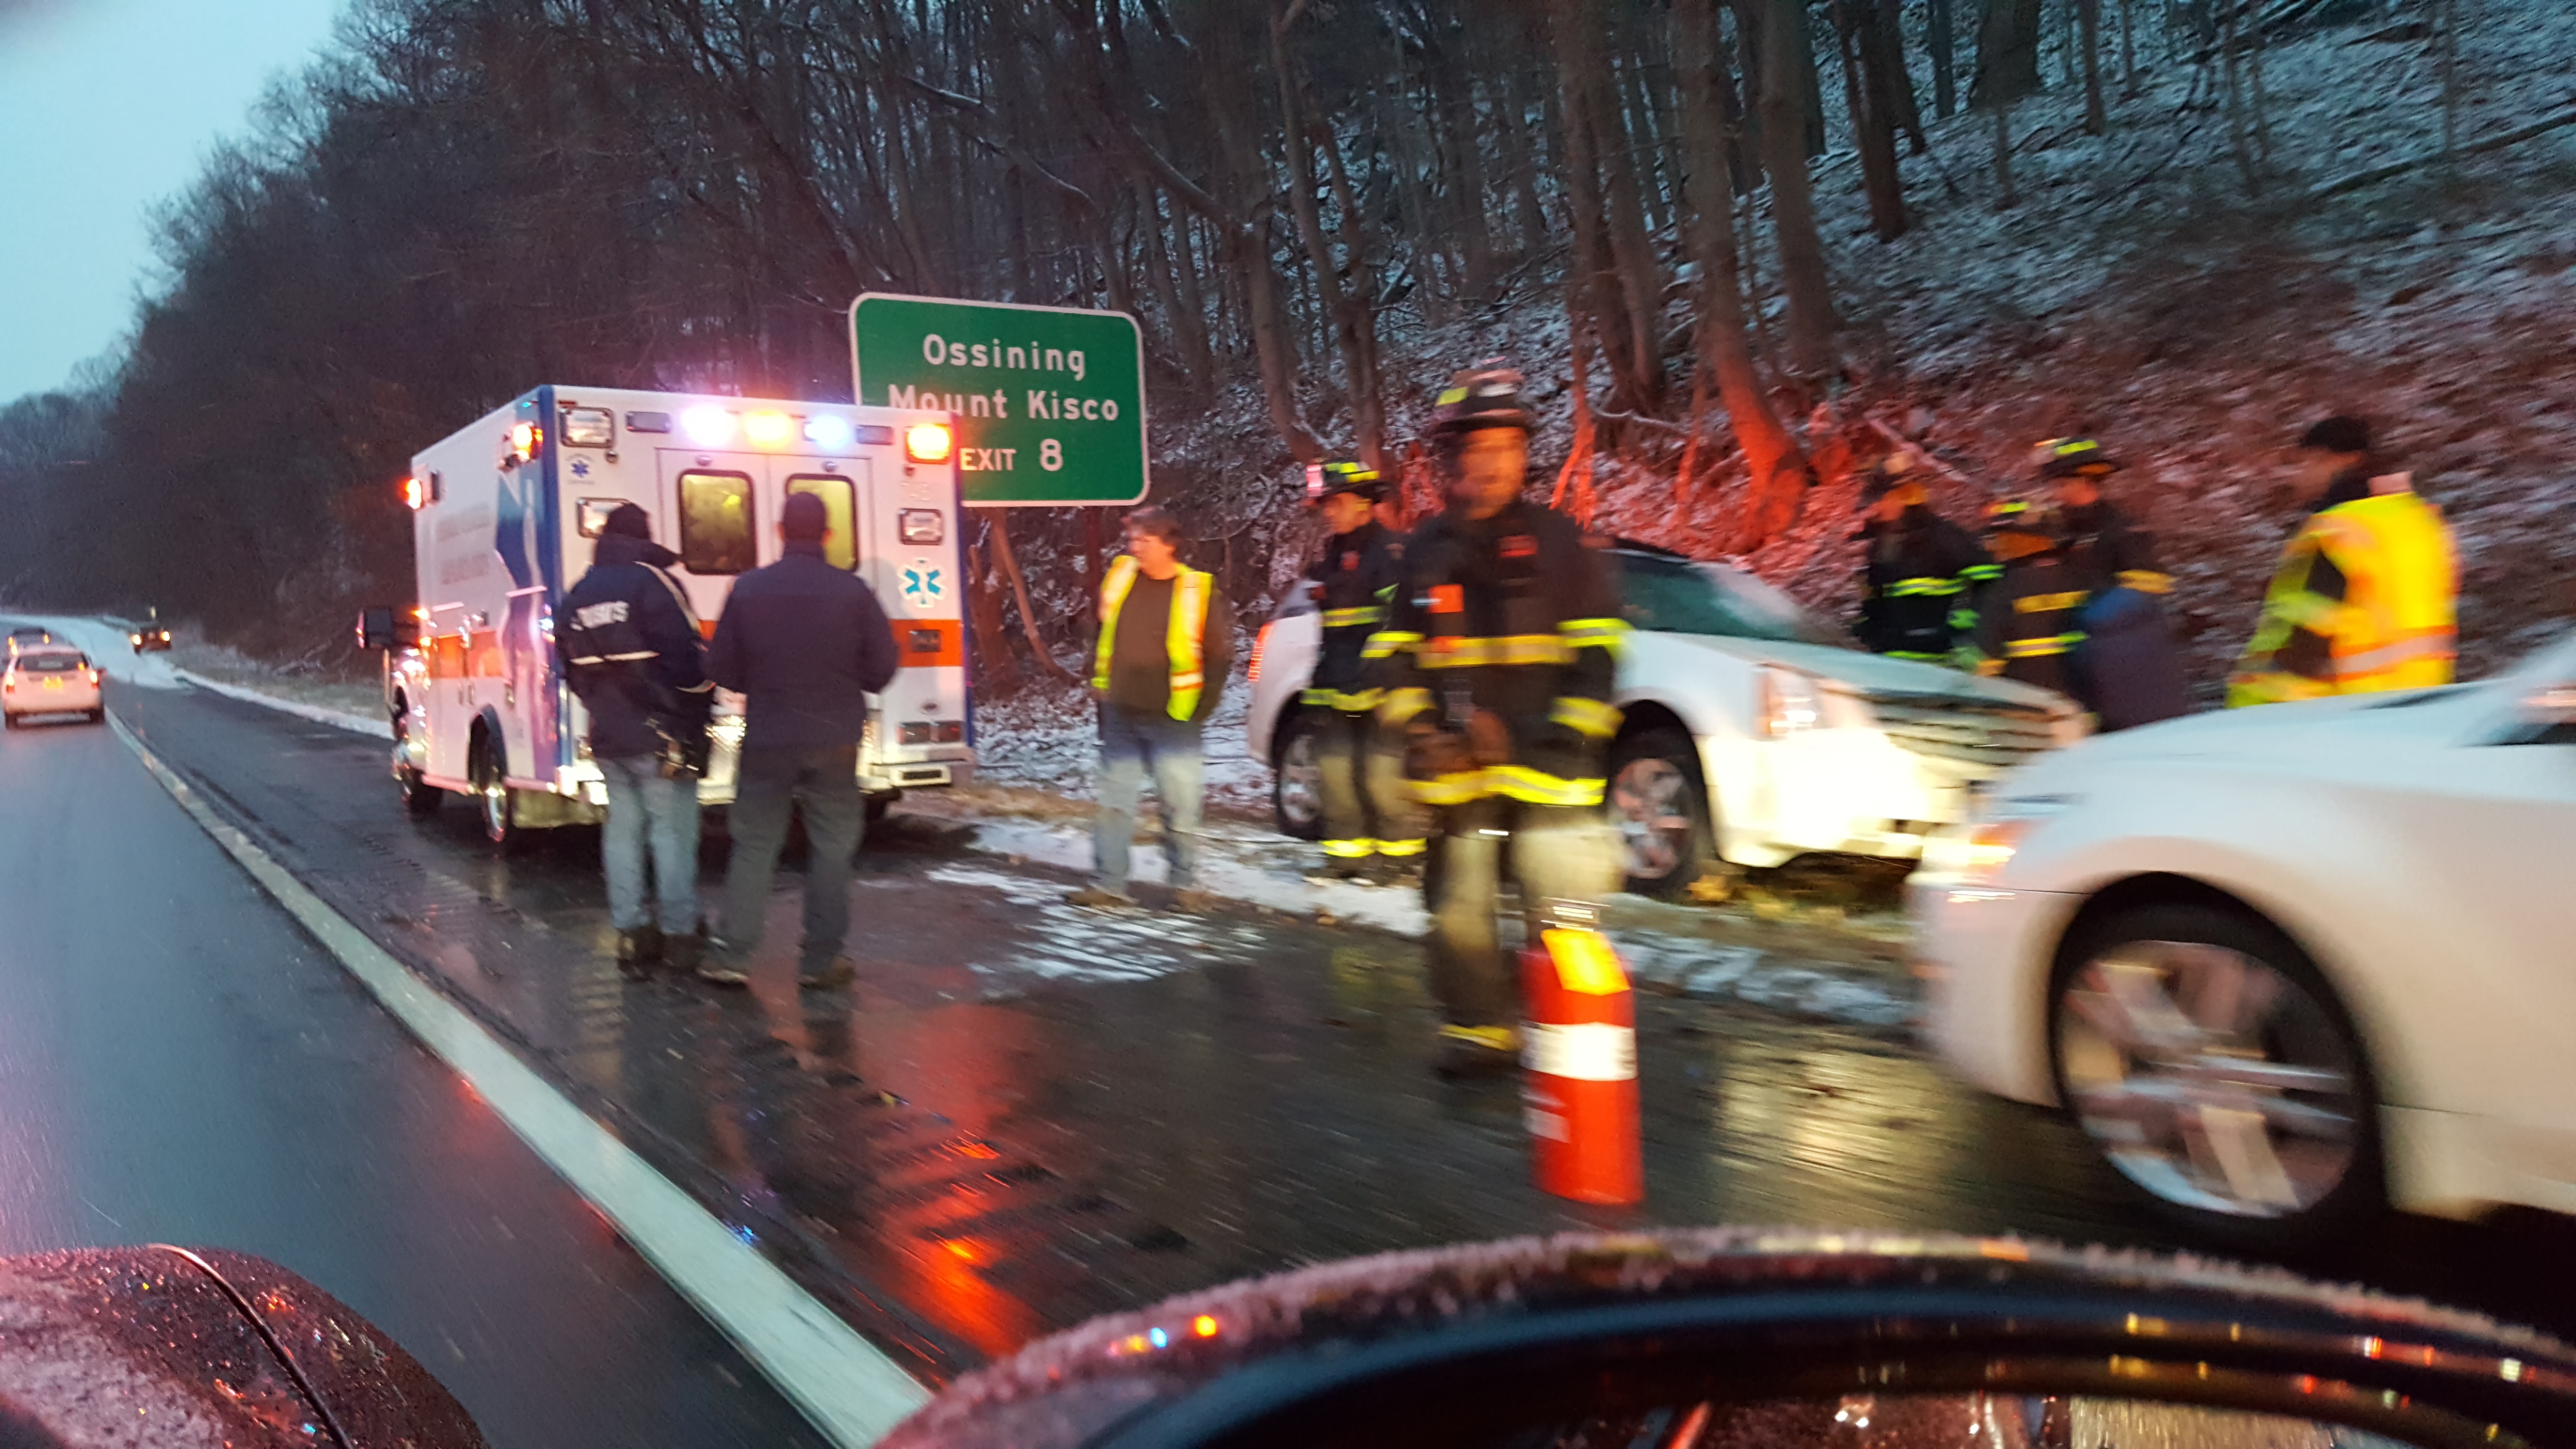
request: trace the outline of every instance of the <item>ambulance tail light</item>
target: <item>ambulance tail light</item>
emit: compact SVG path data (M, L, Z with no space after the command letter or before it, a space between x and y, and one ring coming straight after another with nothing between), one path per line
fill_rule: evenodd
M543 430L534 423L522 421L512 426L509 437L509 449L511 457L515 462L524 463L533 459L543 442Z
M938 723L935 734L937 743L961 743L964 738L964 726L962 721L943 721Z
M404 500L409 509L416 511L423 509L428 501L428 489L423 480L415 476L405 478L403 485Z
M773 449L787 446L796 434L794 420L785 413L770 411L759 411L743 415L742 426L745 440L756 448Z
M921 422L912 425L905 433L905 450L907 458L914 463L936 464L948 461L953 450L953 432L947 424L936 422Z

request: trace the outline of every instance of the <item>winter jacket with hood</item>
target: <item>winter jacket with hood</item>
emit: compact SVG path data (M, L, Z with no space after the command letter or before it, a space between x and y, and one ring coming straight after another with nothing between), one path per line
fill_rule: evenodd
M625 759L662 755L669 741L695 746L704 739L713 686L705 672L702 634L681 587L665 571L678 556L649 540L611 532L598 538L592 566L567 594L557 613L557 644L573 689L588 711L591 752L598 758Z

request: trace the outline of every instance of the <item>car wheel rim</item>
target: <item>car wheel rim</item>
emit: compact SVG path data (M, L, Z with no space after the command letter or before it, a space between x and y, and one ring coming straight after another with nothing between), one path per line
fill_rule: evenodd
M1320 817L1320 771L1316 761L1312 733L1301 730L1291 738L1285 747L1278 775L1277 797L1279 813L1287 824L1298 828L1310 825Z
M1689 776L1670 762L1655 756L1631 760L1615 775L1608 793L1612 818L1624 838L1629 876L1644 880L1663 879L1681 867L1689 851L1693 832Z
M2314 1208L2344 1183L2359 1151L2364 1103L2353 1049L2329 1008L2307 987L2273 966L2227 947L2195 942L2128 942L2087 962L2069 982L2056 1005L2061 1061L2071 1106L2088 1136L2120 1172L2157 1197L2181 1206L2240 1217L2279 1218Z

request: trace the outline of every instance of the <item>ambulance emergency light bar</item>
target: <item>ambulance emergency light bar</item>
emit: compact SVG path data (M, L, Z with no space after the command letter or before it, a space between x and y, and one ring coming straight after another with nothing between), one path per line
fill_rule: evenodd
M880 446L894 442L893 429L879 425L855 425L837 416L823 415L800 419L782 412L764 410L745 413L711 404L702 404L679 413L676 429L691 442L702 447L721 448L740 440L754 449L775 450L791 446L799 439L820 452L839 453L860 446ZM953 436L945 424L923 422L906 431L907 455L915 462L945 462L953 447ZM630 414L627 424L632 431L665 431L671 426L667 415Z

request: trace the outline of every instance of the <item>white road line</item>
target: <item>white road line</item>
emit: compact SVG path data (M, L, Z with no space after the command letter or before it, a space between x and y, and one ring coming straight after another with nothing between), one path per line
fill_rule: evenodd
M871 1444L929 1398L926 1390L860 1335L508 1051L476 1022L429 987L284 869L265 850L224 819L111 714L111 728L176 802L398 1019L469 1084L536 1153L602 1214L835 1444L852 1449Z

